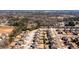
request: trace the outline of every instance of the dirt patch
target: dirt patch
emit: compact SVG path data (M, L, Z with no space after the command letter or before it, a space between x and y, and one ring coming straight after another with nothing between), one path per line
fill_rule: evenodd
M11 33L13 31L13 27L7 26L0 26L0 33Z

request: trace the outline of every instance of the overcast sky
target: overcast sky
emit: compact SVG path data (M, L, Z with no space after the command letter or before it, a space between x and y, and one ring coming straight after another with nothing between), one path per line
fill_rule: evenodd
M14 9L18 10L22 9L23 10L29 9L28 10L30 9L35 10L54 10L52 9L56 10L60 10L64 9L64 10L68 9L75 10L79 10L79 0L0 0L0 9L5 10L5 9L10 10L16 10Z

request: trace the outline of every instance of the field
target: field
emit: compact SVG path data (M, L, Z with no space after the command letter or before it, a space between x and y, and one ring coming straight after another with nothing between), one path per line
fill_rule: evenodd
M13 27L7 26L0 26L0 33L11 33L13 31Z

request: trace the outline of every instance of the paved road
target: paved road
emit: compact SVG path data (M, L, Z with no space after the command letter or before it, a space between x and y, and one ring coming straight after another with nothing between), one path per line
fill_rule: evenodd
M31 47L30 46L32 42L34 35L37 30L35 30L31 31L28 35L27 37L26 35L26 40L27 38L26 42L27 40L25 47L23 48L27 49Z

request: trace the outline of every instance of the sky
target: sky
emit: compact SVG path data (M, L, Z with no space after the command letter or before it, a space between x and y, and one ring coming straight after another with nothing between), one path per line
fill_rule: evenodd
M79 10L78 6L79 8L79 0L0 0L0 10L68 10L66 9L71 10Z

